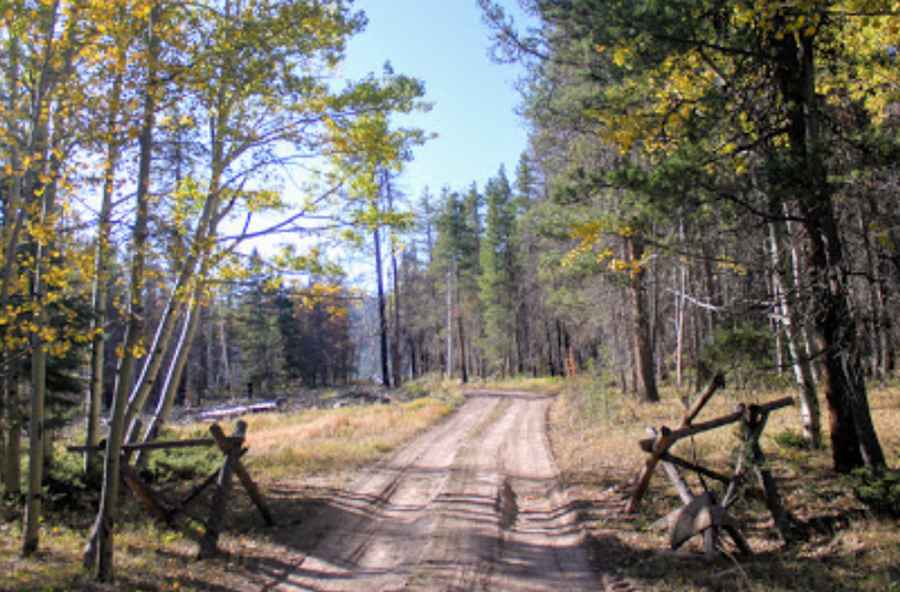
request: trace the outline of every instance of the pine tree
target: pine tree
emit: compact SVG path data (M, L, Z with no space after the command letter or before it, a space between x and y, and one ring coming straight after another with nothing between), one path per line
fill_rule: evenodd
M467 382L469 373L467 349L469 343L466 336L467 317L477 314L477 287L478 253L474 248L477 238L476 230L471 225L472 216L467 216L464 202L458 193L445 188L442 193L444 208L437 222L438 235L435 247L433 262L434 273L447 281L442 291L449 305L447 312L448 318L444 336L450 345L446 351L451 360L447 373L451 375L456 364L452 362L453 352L458 351L458 362L463 382ZM454 345L452 337L455 332L456 337Z
M481 274L479 280L480 294L484 313L485 327L484 345L490 371L509 374L512 368L513 344L511 337L515 332L515 287L516 277L514 244L515 220L515 205L511 188L502 165L497 175L488 182L485 193L486 201L485 232L481 243L480 258Z

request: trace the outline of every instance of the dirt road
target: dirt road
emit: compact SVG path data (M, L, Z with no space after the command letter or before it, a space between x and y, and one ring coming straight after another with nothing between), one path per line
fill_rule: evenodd
M387 461L369 470L351 486L335 494L295 535L310 541L310 550L294 568L264 588L279 590L350 591L443 590L562 591L603 589L598 576L591 570L573 510L558 485L557 472L547 442L545 418L550 399L530 393L471 392L466 403L447 421L413 441Z

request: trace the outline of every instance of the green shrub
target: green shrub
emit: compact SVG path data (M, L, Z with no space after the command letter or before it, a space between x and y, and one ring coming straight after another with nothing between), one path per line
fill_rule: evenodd
M772 439L782 448L802 450L809 448L809 443L803 436L803 435L793 430L787 429L772 435Z
M740 389L751 389L775 386L772 381L777 380L777 374L772 373L774 341L771 331L766 327L760 327L748 322L741 322L728 327L721 327L714 332L711 339L703 346L700 357L704 365L713 371L725 371L728 375L730 385Z
M864 503L875 513L895 517L900 517L900 470L888 470L881 474L876 474L867 469L860 469L853 473L854 482L853 489L858 499Z
M224 461L224 457L216 446L207 447L181 448L152 451L147 462L147 469L152 480L156 482L167 482L179 480L191 480L196 478L205 477L219 468Z

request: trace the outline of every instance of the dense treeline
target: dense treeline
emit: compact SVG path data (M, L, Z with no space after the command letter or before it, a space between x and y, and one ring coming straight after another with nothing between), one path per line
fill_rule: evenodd
M717 367L730 370L739 384L783 374L797 382L804 435L813 447L821 444L821 423L816 392L824 392L835 469L844 472L863 465L878 470L886 464L867 406L866 380L884 380L896 367L900 221L896 207L900 81L897 76L898 19L894 2L659 2L521 1L538 25L520 31L497 4L481 2L494 33L498 58L522 62L528 67L524 111L532 129L531 144L511 182L503 169L484 188L444 189L438 201L426 191L418 206L420 230L400 271L407 363L412 374L438 368L460 377L571 372L590 365L644 401L657 401L660 381L669 380L683 387L706 380Z

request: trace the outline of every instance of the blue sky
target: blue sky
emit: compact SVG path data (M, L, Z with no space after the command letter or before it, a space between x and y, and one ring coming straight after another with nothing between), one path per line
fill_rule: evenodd
M351 40L342 74L350 80L374 71L378 73L387 60L397 72L424 80L426 87L426 100L434 105L430 112L398 120L398 124L416 126L439 135L416 151L415 158L401 178L400 185L409 197L417 200L426 184L436 196L444 184L456 189L465 189L474 180L481 189L503 162L511 175L527 141L526 126L514 112L521 99L513 86L522 73L517 66L492 63L489 57L490 38L476 0L357 0L355 6L367 14L370 23L363 33ZM507 0L504 5L515 9L515 0Z

